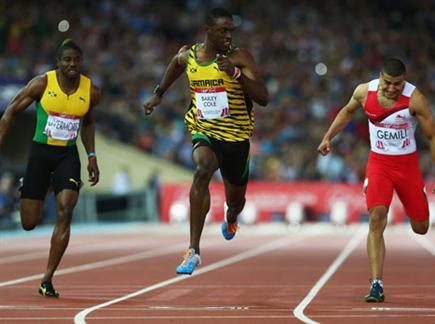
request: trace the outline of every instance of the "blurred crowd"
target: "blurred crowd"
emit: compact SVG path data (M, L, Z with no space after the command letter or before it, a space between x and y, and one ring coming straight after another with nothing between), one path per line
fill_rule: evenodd
M288 1L231 0L201 1L197 0L175 1L153 1L149 0L53 1L36 2L4 0L0 5L0 78L25 81L53 67L55 50L64 37L72 37L83 49L85 54L86 72L103 91L103 99L96 114L98 130L107 136L136 146L142 150L192 168L190 137L184 127L183 116L189 104L186 77L181 78L165 95L163 102L150 117L145 117L141 107L159 81L169 61L182 45L200 42L204 39L203 21L205 13L213 7L224 7L237 15L236 20L240 25L234 35L234 43L250 51L259 65L272 97L267 108L255 107L256 126L252 142L251 179L276 181L317 180L356 182L363 180L369 146L367 121L361 110L354 120L334 142L332 155L321 157L315 152L323 134L338 111L349 99L357 85L377 77L384 59L391 56L401 58L408 67L408 81L415 84L427 97L432 107L435 102L435 1L404 0L360 1L346 0L333 2L300 0ZM435 180L435 172L426 140L418 131L421 164L426 180ZM65 33L57 31L57 23L66 18L72 27Z

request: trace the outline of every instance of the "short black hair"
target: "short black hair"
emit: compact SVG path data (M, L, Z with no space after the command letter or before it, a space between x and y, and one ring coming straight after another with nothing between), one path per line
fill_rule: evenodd
M205 24L209 26L213 26L216 22L218 18L227 17L231 19L233 19L233 17L231 13L225 9L221 8L213 8L215 9L211 9L207 14L205 18Z
M393 77L397 77L406 74L406 69L405 65L400 59L394 58L388 58L384 63L383 65L382 72L387 74Z
M83 55L82 49L71 39L70 38L66 38L61 44L58 48L57 53L57 58L61 58L63 54L64 51L68 49L73 49L79 52L82 57Z

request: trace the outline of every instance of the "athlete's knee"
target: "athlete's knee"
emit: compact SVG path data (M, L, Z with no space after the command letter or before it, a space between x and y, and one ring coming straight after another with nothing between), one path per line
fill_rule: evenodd
M38 224L40 220L40 219L39 215L26 213L21 212L21 224L23 229L27 231L33 230Z
M420 222L418 223L412 223L412 229L414 233L418 234L423 235L427 233L429 228L429 222Z
M31 231L32 230L36 227L37 223L33 221L30 221L22 219L21 222L22 228L27 231Z
M29 203L28 201L22 200L20 206L20 215L22 228L27 231L33 230L39 223L42 217L43 205L42 203L36 202L36 203L33 201Z
M233 213L237 215L238 214L243 210L246 200L244 197L243 198L238 200L234 200L228 199L227 202L228 209Z
M375 211L371 211L369 217L369 230L372 232L383 232L387 223L387 212L380 209L379 209Z
M74 208L75 206L75 204L71 203L64 203L58 205L57 212L58 222L61 222L69 224L71 222Z
M208 183L211 179L215 171L211 163L200 163L202 164L198 164L195 170L194 176L194 180L195 182L204 183Z
M424 235L428 232L428 228L413 228L414 233L422 235Z

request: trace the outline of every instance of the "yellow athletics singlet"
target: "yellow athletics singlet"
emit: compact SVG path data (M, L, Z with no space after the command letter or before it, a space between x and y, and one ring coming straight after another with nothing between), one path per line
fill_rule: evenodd
M220 71L215 60L207 64L199 64L196 57L196 50L198 44L192 47L188 52L186 72L189 80L191 99L191 104L189 109L185 115L185 124L192 135L200 133L215 139L230 142L237 142L249 139L252 134L254 126L254 113L252 107L252 101L245 95L239 82L231 78L226 72Z
M87 113L90 107L91 93L91 80L80 74L80 82L76 91L69 96L62 91L58 83L55 70L46 73L47 77L47 86L40 100L36 103L37 121L35 133L33 140L40 143L57 146L70 146L75 145L83 116Z

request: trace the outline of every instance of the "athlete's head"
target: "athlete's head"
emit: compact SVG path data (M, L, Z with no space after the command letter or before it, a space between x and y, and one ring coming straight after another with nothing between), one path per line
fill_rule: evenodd
M205 23L207 35L207 39L211 42L219 53L226 53L230 47L232 42L232 33L235 29L232 15L226 10L221 8L216 8L209 11L205 19Z
M382 69L380 75L380 81L379 85L383 95L389 99L397 99L401 94L403 90L405 84L406 72L406 68L404 64L401 60L394 58L390 58L385 61Z
M65 39L59 47L57 51L57 65L59 70L66 78L70 79L74 79L79 77L82 67L82 62L83 56L81 48L73 41L70 39Z

